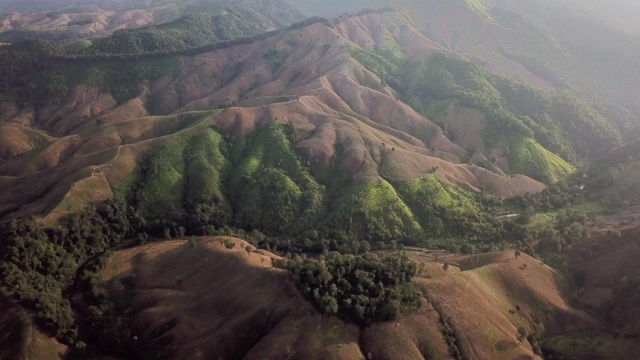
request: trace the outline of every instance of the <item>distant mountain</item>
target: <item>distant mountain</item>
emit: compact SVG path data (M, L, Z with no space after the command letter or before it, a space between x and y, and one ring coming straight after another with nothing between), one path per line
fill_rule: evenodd
M252 190L256 199L267 184L240 183L233 187L209 184L224 214L216 224L262 229L270 223L258 212L250 216L243 213L273 201L289 204L291 213L301 212L303 202L312 216L293 230L284 223L269 231L284 234L325 226L358 208L365 210L361 223L342 229L353 234L371 233L375 223L387 224L374 230L381 239L437 231L423 218L450 200L432 203L413 202L417 193L437 191L454 192L461 212L480 216L469 221L491 224L471 191L485 189L501 198L535 192L574 173L576 164L596 157L621 143L638 124L623 122L602 106L590 104L590 97L560 82L548 81L496 50L505 38L519 39L527 28L503 33L495 20L506 13L479 4L444 3L432 8L450 18L436 17L424 35L406 11L377 10L333 21L314 18L281 32L244 38L270 29L255 26L281 25L277 11L273 20L259 20L270 14L242 7L227 9L217 15L193 14L171 23L134 30L125 30L94 42L83 50L71 50L48 43L33 42L0 49L3 59L4 121L22 125L4 128L6 138L24 139L6 145L0 171L8 191L3 213L6 217L67 212L57 207L64 198L73 197L73 184L114 159L106 154L123 149L109 141L85 148L84 143L115 132L126 138L142 123L174 129L132 138L145 144L134 156L138 165L113 175L123 181L136 167L162 159L149 145L153 137L173 138L177 152L187 156L199 142L168 135L195 124L193 119L221 127L212 138L201 139L207 147L235 147L235 138L249 136L253 145L243 151L264 165L246 168L247 157L222 155L220 167L211 169L219 179L258 178L274 181L283 175L297 187L282 190L281 196L301 190L298 200L255 200L245 203L244 192ZM136 181L136 193L128 194L158 220L163 218L153 210L182 205L162 222L192 221L194 200L203 188L188 196L178 190L192 182L183 156L170 166L181 176L174 193L159 203L145 203L158 196L152 187L171 189L170 184L156 184L144 191L146 179L164 179L149 173ZM343 192L333 192L338 185L318 177L313 162L347 171ZM277 160L261 156L268 142L280 144L282 157L296 159L296 166L285 171ZM461 37L457 21L495 34L492 44L478 45L473 32ZM562 49L559 42L539 31L539 36L524 45L545 44ZM46 172L65 174L65 179L53 174L27 192L25 177L36 179ZM383 214L378 195L395 204L392 219ZM71 161L77 152L97 157L89 163ZM234 136L214 145L207 142L228 132ZM439 215L444 224L454 219L453 211ZM116 189L110 184L99 197L110 195ZM357 122L345 128L344 116ZM196 111L208 111L201 116L183 115ZM290 130L277 129L277 124L289 124ZM330 204L338 197L343 209ZM479 237L489 237L493 224ZM272 179L262 173L277 170ZM69 200L76 207L85 203ZM165 54L184 54L175 58Z
M576 0L565 0L566 6L581 10L589 16L596 20L614 28L636 35L640 35L640 25L637 20L640 15L640 5L637 1L631 0L584 0L580 1Z
M640 135L637 119L640 115L640 110L633 94L637 93L640 82L640 43L636 35L617 30L595 16L589 16L568 1L561 2L551 1L469 0L383 1L372 0L359 2L359 6L396 6L409 9L417 27L431 39L453 51L461 54L493 72L499 73L517 81L540 88L550 85L558 89L569 89L585 94L590 102L596 105L622 129L625 140L632 140ZM622 2L602 2L611 12L622 14L636 14L637 5ZM352 5L335 2L325 8L333 16L345 11L353 11ZM299 0L294 3L306 12L317 9L317 3L309 0Z
M28 39L40 39L59 42L71 43L86 39L100 38L122 30L134 29L176 21L185 16L205 16L221 15L225 8L237 12L241 11L252 12L251 16L244 19L250 21L248 25L260 30L282 28L305 18L301 11L285 0L261 0L227 1L222 0L208 2L190 1L179 2L161 1L122 4L117 2L104 2L103 6L94 7L87 4L62 8L51 7L52 11L35 13L10 13L0 18L0 42L14 43ZM202 32L212 25L200 24L205 26L201 29L188 28L182 31L194 31ZM218 23L217 28L223 28L230 24Z
M98 54L136 54L140 53L176 51L200 47L223 41L228 41L253 36L285 27L304 18L295 8L287 7L287 2L275 1L255 3L256 6L236 6L230 7L218 13L196 13L187 15L177 20L167 23L138 29L120 30L108 37L95 40L79 53ZM274 4L278 5L273 9Z
M170 1L138 0L49 0L33 0L29 1L11 0L0 0L0 14L6 14L14 12L19 12L28 14L51 11L72 7L99 8L114 10L124 10L134 8L140 8L149 6L154 3L170 3Z

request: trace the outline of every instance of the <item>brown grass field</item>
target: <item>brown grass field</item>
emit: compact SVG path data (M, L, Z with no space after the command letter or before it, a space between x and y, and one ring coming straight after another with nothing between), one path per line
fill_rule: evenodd
M534 324L541 323L551 332L583 328L594 324L595 320L584 313L569 306L563 296L562 280L556 272L525 254L516 259L513 252L494 253L467 258L444 254L435 264L429 254L409 250L408 255L418 263L421 271L414 284L425 294L419 309L406 313L396 320L376 324L364 329L332 317L321 316L297 291L289 274L270 265L275 255L254 248L242 239L215 237L189 241L179 240L150 244L116 252L107 265L102 278L103 289L116 299L123 290L122 279L132 279L135 284L135 295L131 302L132 334L139 337L140 347L159 357L177 359L211 358L286 359L364 359L370 356L375 359L445 359L450 357L440 321L440 313L448 317L462 352L468 359L509 359L534 357L530 344L516 340L518 326L532 331ZM441 261L455 261L470 269L462 272L453 265L445 273ZM223 244L225 238L233 242L233 249L227 249Z

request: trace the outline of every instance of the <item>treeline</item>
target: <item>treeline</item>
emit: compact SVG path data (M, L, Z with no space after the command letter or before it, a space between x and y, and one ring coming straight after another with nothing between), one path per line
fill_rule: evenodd
M27 103L32 99L40 99L49 96L48 88L53 85L48 84L47 80L47 76L44 72L51 68L51 60L56 56L62 55L64 51L61 47L49 42L38 40L27 41L14 45L0 47L0 96L8 96L15 99L20 103Z
M331 253L319 259L308 259L298 256L288 260L283 260L280 266L291 271L297 286L306 298L323 314L335 315L364 326L376 321L384 321L394 319L404 310L417 307L421 295L410 282L416 271L416 264L404 256L389 255L380 257L374 254L359 256Z
M92 274L100 271L99 267L88 269L86 273L78 274L78 269L82 269L84 262L124 243L126 239L132 238L140 229L144 228L144 222L122 198L115 198L97 206L72 215L63 221L56 228L46 228L41 224L33 220L13 221L4 225L2 232L6 248L0 268L3 289L23 306L32 311L38 324L67 344L83 347L78 331L78 323L72 307L71 300L77 280L91 280Z

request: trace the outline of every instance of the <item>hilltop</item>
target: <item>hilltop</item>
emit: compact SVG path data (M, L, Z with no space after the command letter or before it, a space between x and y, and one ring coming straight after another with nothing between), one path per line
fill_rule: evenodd
M132 325L128 337L137 336L137 340L129 344L131 352L144 351L148 357L165 356L170 358L219 357L336 359L395 358L418 359L435 357L441 359L452 358L445 334L453 336L464 358L511 358L519 356L535 356L528 343L517 340L519 326L529 331L542 324L552 331L593 325L593 319L568 305L557 282L559 278L552 269L525 255L516 260L512 252L499 254L490 264L458 273L446 273L432 279L417 277L413 280L423 294L419 309L411 311L390 322L379 323L364 329L332 317L321 316L297 291L289 274L270 265L280 257L256 249L240 239L226 239L231 246L223 246L224 238L207 238L194 241L173 241L138 247L115 253L103 272L101 287L130 318ZM448 318L453 334L447 333L441 319ZM418 254L419 262L434 263ZM126 299L132 301L127 305L115 299Z

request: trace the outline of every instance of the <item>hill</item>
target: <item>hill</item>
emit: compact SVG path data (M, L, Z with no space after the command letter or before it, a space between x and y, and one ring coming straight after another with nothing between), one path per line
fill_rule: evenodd
M392 359L452 358L441 319L448 318L457 344L464 358L512 358L516 356L534 356L528 343L517 340L518 326L532 329L537 322L544 323L547 329L563 329L569 326L588 326L592 321L589 317L567 305L556 282L558 278L551 269L524 255L518 259L513 259L513 253L505 254L510 259L473 270L449 274L433 279L415 278L415 283L424 294L419 309L401 315L397 320L376 324L364 329L332 317L321 316L297 291L287 271L271 268L271 262L278 259L275 255L257 250L242 240L228 239L230 246L223 246L222 238L208 238L189 242L175 241L137 247L116 253L108 263L103 274L101 288L116 306L130 307L129 315L132 327L125 337L138 336L130 351L143 351L149 356L163 356L169 358L190 358L199 354L204 357L288 358ZM175 348L173 344L180 344L180 352ZM489 296L490 289L498 290Z
M460 236L483 244L499 242L504 230L478 192L483 189L501 199L542 191L545 185L566 178L575 168L548 148L568 159L587 158L593 149L606 148L620 133L588 104L564 93L544 93L485 71L420 34L406 12L376 11L331 22L315 18L282 31L213 47L212 51L175 57L103 58L91 63L71 58L33 74L35 83L44 75L58 80L52 91L69 95L22 107L6 101L5 119L46 131L58 139L8 159L0 167L4 188L2 212L6 219L36 214L51 220L119 193L151 220L151 233L183 226L198 234L203 226L231 226L275 236L294 235L296 246L319 249L322 236L341 239L338 243L356 243L359 236L370 242L402 239L409 244L424 235L436 236L438 243L460 242ZM57 54L56 48L33 46L44 52ZM294 214L304 214L301 222Z
M431 230L426 217L436 208L443 209L442 222L452 221L457 215L469 217L471 224L491 224L487 230L480 230L485 239L499 226L485 214L472 192L487 188L501 198L541 190L543 185L523 175L509 177L460 161L467 156L466 150L450 141L439 127L396 98L395 91L348 53L356 45L341 33L363 19L372 28L363 28L359 42L386 28L391 42L410 45L415 54L444 51L411 28L404 13L384 13L349 19L335 29L320 21L260 40L223 48L207 53L167 60L146 60L121 67L91 64L73 67L74 82L98 81L92 86L76 86L70 81L71 97L60 105L50 101L30 123L61 137L49 145L24 153L1 164L7 193L5 215L22 206L17 215L54 213L54 217L120 191L143 209L158 209L180 205L170 218L158 218L157 227L187 220L182 216L199 206L208 206L189 199L219 199L224 218L243 228L256 228L271 234L300 233L313 226L335 226L342 216L325 214L357 214L355 204L368 203L359 224L347 232L364 235L377 219L391 228L379 228L369 237L387 239ZM132 88L124 92L118 77L130 70L132 74L149 74L160 78L141 87L137 98L117 102L109 89L119 89L118 99L141 84L131 83ZM306 208L310 217L294 230L283 223L277 228L268 228L268 204L289 204L283 208L280 221ZM434 188L449 193L450 199L430 203L405 203L417 192ZM213 183L202 184L192 163L184 162L194 156L203 159L202 165L215 175ZM261 191L275 185L276 179L286 179L292 186L281 188L274 199L262 198ZM399 189L396 182L409 182L425 179L423 183ZM382 211L386 202L394 203L394 216ZM196 222L202 224L218 217L210 214ZM146 170L156 162L163 174ZM215 220L216 227L228 224L226 220ZM143 117L152 113L177 115ZM175 189L161 195L157 189ZM18 190L29 183L30 192ZM457 203L458 210L444 210ZM273 156L264 151L268 143ZM219 181L232 185L221 188ZM62 78L69 78L63 67ZM194 190L182 191L185 185Z
M131 356L168 357L195 356L361 358L445 357L494 358L532 357L544 351L560 353L568 331L598 329L598 321L567 303L570 286L555 270L524 254L494 251L517 248L532 254L547 247L568 247L588 234L589 217L561 207L581 206L581 190L593 188L599 177L582 173L575 165L599 158L631 135L623 117L611 116L611 109L545 72L545 76L490 50L479 60L468 50L480 49L464 35L439 23L429 36L421 33L424 7L414 20L406 10L373 9L331 20L314 17L285 29L237 38L264 28L244 21L266 15L243 10L191 16L163 25L120 33L104 39L108 54L93 50L81 51L45 41L30 41L0 48L0 138L0 221L3 231L2 288L35 316L36 323L82 354L95 346ZM401 288L386 289L363 273L323 289L299 288L301 271L291 275L266 265L273 253L338 257L332 252L393 254L405 247L493 253L466 257L411 254L419 268L410 284L422 291L417 312L408 311L394 322L379 322L363 329L345 321L344 308L363 324L374 303L362 293L393 301L378 309L385 316L400 312L413 297ZM451 10L493 40L488 49L520 35L504 31L499 11L484 2L442 2L433 11ZM611 152L604 166L632 196L634 163L634 142ZM610 288L621 299L608 314L618 320L635 313L636 279L632 278ZM159 243L117 252L107 267L105 287L98 287L99 275L112 251L162 238L218 234L226 238ZM352 284L360 287L349 303L333 301ZM616 320L621 332L632 335L636 324ZM558 45L543 36L523 47L530 50L543 43ZM347 267L371 264L345 255ZM217 323L202 325L203 312ZM213 20L225 23L224 28L209 27ZM342 318L320 316L326 309ZM537 211L559 211L555 214L530 215ZM266 295L253 297L263 284ZM304 260L323 268L316 258ZM634 249L624 246L615 256ZM127 42L112 42L121 34ZM212 279L209 268L221 275Z
M578 331L556 334L545 339L540 343L545 356L575 359L592 356L604 359L633 359L638 349L638 337L640 326L637 320L640 309L638 301L640 290L638 278L640 268L635 260L639 252L638 238L639 224L637 220L638 208L632 207L611 215L601 217L601 222L597 225L593 236L577 243L559 255L566 263L566 267L572 276L573 302L586 309L599 318L603 326L588 332Z
M68 44L68 48L74 50L112 52L114 50L138 52L142 49L130 48L141 39L147 50L152 45L154 50L166 48L167 43L158 43L169 38L174 42L186 42L181 48L206 45L221 39L228 40L238 37L254 35L266 31L285 27L306 17L299 10L286 1L276 0L268 0L222 1L205 2L193 1L185 1L178 3L167 1L150 1L124 3L103 1L95 4L76 3L71 6L52 7L33 13L25 9L21 12L13 12L0 17L0 43L16 43L29 39L39 39ZM97 50L86 50L93 45ZM115 35L111 40L102 39ZM99 44L92 45L94 38ZM238 30L246 32L238 34Z
M638 45L637 36L608 26L609 20L602 20L608 15L588 16L579 9L593 7L595 1L576 5L569 1L476 1L454 0L403 1L369 0L359 6L399 6L408 9L418 28L429 38L440 45L467 58L491 71L540 89L553 88L575 92L586 98L621 129L625 141L636 139L639 129L635 120L640 112L631 94L637 92L638 76ZM618 20L636 13L636 6L622 3L618 6L608 6L608 12L616 12ZM355 11L351 5L333 1L332 6L324 8L324 16L335 16L345 11ZM304 11L319 11L313 1L301 0L294 3Z

